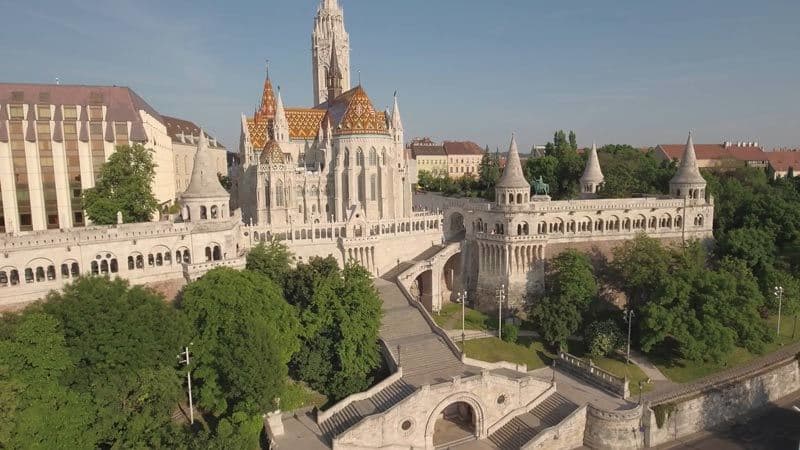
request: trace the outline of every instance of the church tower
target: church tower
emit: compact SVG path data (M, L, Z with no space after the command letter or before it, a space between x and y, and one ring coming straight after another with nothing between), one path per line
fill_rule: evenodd
M312 36L312 56L314 104L318 105L328 100L328 91L327 82L331 51L335 49L341 77L341 91L347 91L351 88L350 79L350 53L349 38L344 25L343 11L337 0L322 0L315 18Z

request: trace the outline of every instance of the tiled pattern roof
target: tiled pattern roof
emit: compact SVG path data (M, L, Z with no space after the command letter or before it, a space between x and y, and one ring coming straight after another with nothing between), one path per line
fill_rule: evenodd
M288 108L286 111L286 116L289 123L290 133L290 137L294 139L314 139L317 135L319 128L327 111L316 109Z
M387 119L385 113L376 111L363 88L359 85L337 98L331 108L331 112L333 112L334 121L334 134L342 135L353 134L388 134L388 130ZM336 114L337 109L344 107L344 114Z

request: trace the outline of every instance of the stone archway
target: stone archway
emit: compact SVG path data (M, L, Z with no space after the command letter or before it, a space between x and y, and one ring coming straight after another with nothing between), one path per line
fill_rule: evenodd
M433 271L429 269L418 274L412 284L411 295L418 301L429 311L433 311L434 282L433 277Z
M464 291L467 287L462 278L463 274L462 257L462 253L460 252L450 256L444 264L442 270L441 297L441 302L455 302L458 292Z
M446 213L446 217L444 230L445 239L449 241L459 241L464 240L466 233L466 229L464 215L462 212L454 210Z
M445 447L449 444L483 438L485 434L484 425L484 413L477 398L468 393L461 393L449 397L440 403L429 417L425 433L426 448L431 448Z

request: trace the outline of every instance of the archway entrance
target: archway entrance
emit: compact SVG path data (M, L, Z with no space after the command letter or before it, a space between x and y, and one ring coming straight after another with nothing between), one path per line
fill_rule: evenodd
M436 420L434 427L433 443L435 447L446 447L453 444L466 441L477 438L476 415L472 406L465 402L455 402L444 409Z
M411 295L425 307L428 311L432 311L433 289L433 272L429 269L418 275L412 284L411 289Z
M462 279L462 255L460 252L451 256L445 263L442 270L441 297L442 303L450 302L452 303L456 302L458 293L461 292L467 288Z
M458 212L453 212L449 217L449 225L446 230L446 239L449 241L462 241L465 237L466 229L464 223L464 218L462 214Z

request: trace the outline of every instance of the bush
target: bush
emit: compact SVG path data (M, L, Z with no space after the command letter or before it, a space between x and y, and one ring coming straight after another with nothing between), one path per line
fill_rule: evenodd
M512 324L508 324L503 327L502 332L502 340L509 343L516 343L518 338L519 330L519 326Z
M587 328L584 337L587 351L593 358L598 358L607 356L621 346L623 341L621 333L617 325L613 320L609 319L604 321L594 322Z

